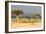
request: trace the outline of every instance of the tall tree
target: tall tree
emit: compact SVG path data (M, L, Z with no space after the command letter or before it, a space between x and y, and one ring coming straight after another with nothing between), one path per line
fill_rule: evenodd
M18 19L18 15L23 14L23 10L19 9L15 9L17 10L13 10L11 13L15 15L16 15L17 20L18 22L19 17Z

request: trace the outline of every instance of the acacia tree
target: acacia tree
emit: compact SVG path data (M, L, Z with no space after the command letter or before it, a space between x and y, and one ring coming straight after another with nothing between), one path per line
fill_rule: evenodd
M23 10L19 9L17 9L11 12L13 13L11 14L16 15L17 21L18 23L18 15L23 14Z

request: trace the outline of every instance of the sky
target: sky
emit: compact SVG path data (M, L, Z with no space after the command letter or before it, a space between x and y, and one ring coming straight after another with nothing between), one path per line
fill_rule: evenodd
M13 10L18 9L16 8L22 9L24 14L31 14L36 13L41 14L41 7L39 6L30 6L18 5L11 5L11 10Z

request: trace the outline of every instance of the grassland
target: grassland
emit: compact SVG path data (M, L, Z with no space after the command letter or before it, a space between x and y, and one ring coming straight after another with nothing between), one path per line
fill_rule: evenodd
M31 19L25 18L15 18L11 20L12 23L12 27L13 29L18 27L23 28L23 27L26 28L37 28L41 27L41 19L37 18L39 19L29 18Z

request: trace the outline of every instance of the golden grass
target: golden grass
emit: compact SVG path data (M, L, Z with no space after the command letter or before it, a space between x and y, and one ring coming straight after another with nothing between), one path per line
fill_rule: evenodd
M24 18L22 19L18 19L18 21L16 21L16 19L11 21L12 23L12 27L13 29L18 27L23 28L23 27L28 28L37 28L41 27L41 20L39 19L31 19L29 20Z

